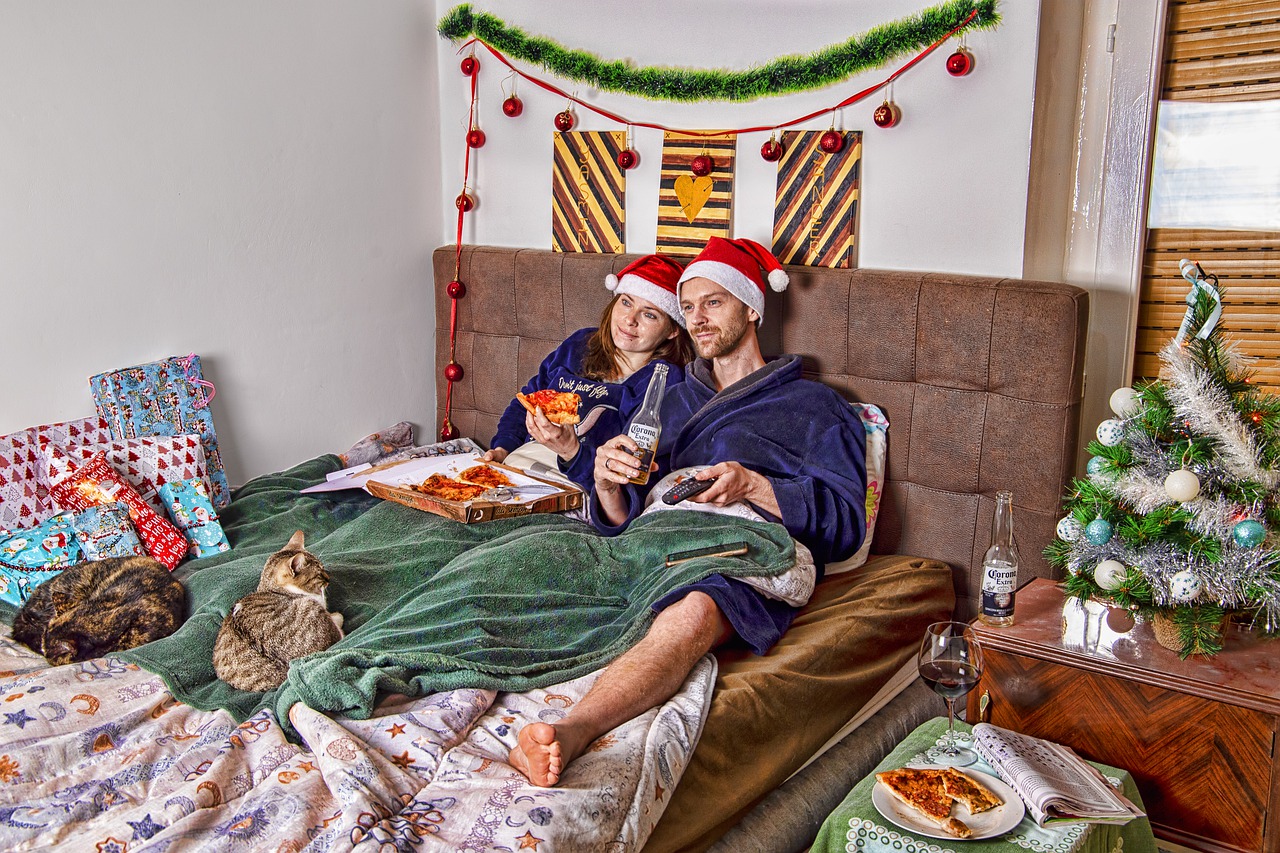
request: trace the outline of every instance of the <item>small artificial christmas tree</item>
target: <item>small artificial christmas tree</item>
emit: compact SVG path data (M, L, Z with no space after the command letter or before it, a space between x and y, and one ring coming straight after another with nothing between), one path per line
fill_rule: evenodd
M1161 641L1182 655L1212 655L1221 649L1223 618L1230 615L1269 635L1280 629L1280 395L1267 395L1251 384L1247 365L1223 339L1224 330L1218 323L1222 301L1217 279L1185 259L1182 273L1193 284L1180 333L1162 350L1160 379L1117 390L1110 400L1117 417L1103 422L1089 446L1088 478L1077 479L1064 505L1069 514L1058 523L1058 538L1045 549L1046 559L1063 571L1065 591L1082 599L1093 597L1155 617L1159 639L1161 623L1172 626L1172 641Z

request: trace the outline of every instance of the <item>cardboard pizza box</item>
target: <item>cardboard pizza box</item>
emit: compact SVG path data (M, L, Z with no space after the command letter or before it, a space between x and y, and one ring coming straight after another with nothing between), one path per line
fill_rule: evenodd
M466 524L537 513L558 512L579 509L583 506L584 495L580 489L562 482L537 476L518 468L481 460L478 453L427 459L414 459L363 472L372 475L363 482L363 488L374 496L447 517ZM421 483L434 473L454 477L465 469L477 464L485 464L502 471L512 480L513 486L493 496L482 495L470 501L451 501L410 489L409 484Z

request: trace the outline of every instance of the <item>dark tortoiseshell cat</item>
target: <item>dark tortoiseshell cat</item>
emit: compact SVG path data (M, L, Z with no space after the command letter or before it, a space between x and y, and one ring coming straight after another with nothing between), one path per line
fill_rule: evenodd
M342 614L328 612L325 591L330 579L319 559L304 549L304 531L297 531L283 549L268 558L256 591L241 598L223 620L213 648L213 663L217 677L237 689L258 692L274 689L284 683L291 660L323 650L342 638Z
M87 660L131 648L171 635L185 620L185 588L155 558L139 556L102 559L70 567L36 587L15 618L11 636L44 656L54 666Z

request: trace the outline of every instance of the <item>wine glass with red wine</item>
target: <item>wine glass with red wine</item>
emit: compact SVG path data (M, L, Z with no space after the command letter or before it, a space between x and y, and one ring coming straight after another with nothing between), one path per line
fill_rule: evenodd
M973 750L959 746L954 735L954 702L968 693L978 684L982 670L982 652L975 635L967 624L956 622L939 622L928 625L917 660L920 676L931 688L946 700L948 711L948 731L942 745L927 754L934 763L946 766L966 766L974 763L978 756Z

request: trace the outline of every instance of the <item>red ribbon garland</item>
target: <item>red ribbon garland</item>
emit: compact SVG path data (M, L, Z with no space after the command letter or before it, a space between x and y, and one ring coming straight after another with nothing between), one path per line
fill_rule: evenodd
M446 394L444 412L444 420L440 430L440 440L446 441L458 436L451 422L451 410L453 379L446 375ZM464 216L465 212L461 194L457 206L456 237L455 270L454 281L460 281L460 265L462 248ZM458 313L458 296L451 293L449 365L455 365L457 319ZM471 75L471 86L468 122L468 132L474 125L474 117L479 67L478 62ZM466 144L466 153L464 163L464 180L462 194L466 193L469 177L471 146Z
M535 85L597 114L624 125L642 127L701 138L709 138L787 128L856 103L890 84L921 61L977 17L977 10L973 10L966 18L946 34L927 47L882 81L853 94L830 108L824 108L784 122L729 130L709 131L673 128L655 123L631 120L612 112L592 105L547 82L526 73L515 67L501 52L478 38L471 38L459 48L458 53L478 43L515 74ZM440 431L440 439L444 441L457 437L450 418L451 410L453 379L446 377L446 393L443 424ZM459 281L464 218L465 212L460 195L458 207L456 232L455 281ZM458 296L451 296L450 337L449 365L455 365ZM471 75L471 84L468 129L473 128L479 67L478 63ZM463 190L466 194L469 177L471 146L466 144Z

